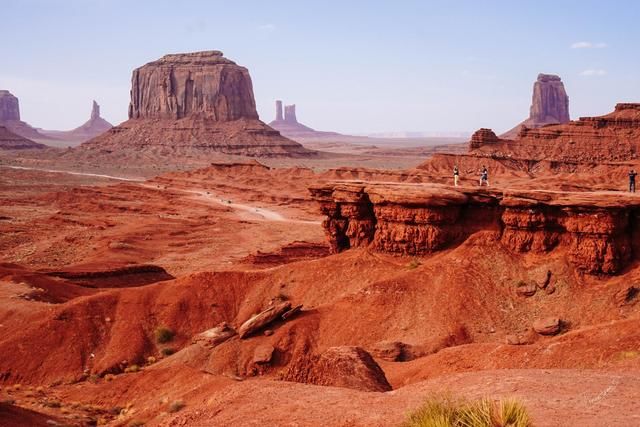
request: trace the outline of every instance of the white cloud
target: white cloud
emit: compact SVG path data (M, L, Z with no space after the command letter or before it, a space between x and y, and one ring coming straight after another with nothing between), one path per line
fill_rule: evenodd
M572 44L570 47L573 49L600 49L608 47L607 43L601 42L595 43L584 41L580 41L582 42L577 42Z
M268 32L268 33L272 32L276 30L276 26L273 24L265 24L257 27L258 30L264 32Z
M607 74L606 70L600 69L588 69L581 72L580 75L583 76L589 77L594 76L603 76Z

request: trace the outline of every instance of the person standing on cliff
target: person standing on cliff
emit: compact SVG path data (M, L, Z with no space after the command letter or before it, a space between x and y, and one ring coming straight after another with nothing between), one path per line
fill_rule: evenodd
M457 166L458 165L454 165L453 172L454 182L454 186L456 187L458 186L459 178L459 170Z
M631 169L628 175L629 177L629 192L631 192L635 193L635 178L636 180L637 172L633 169Z
M483 167L480 178L480 185L481 187L484 183L487 187L489 186L488 177L488 171L485 165Z

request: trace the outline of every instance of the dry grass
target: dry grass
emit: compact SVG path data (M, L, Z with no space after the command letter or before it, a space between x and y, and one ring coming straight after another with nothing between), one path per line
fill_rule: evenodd
M169 405L168 412L173 413L177 412L179 411L185 407L185 404L182 400L178 400L173 402Z
M471 401L458 400L448 397L437 397L427 401L423 406L409 416L403 427L531 427L531 420L525 407L515 399L494 400L487 398Z

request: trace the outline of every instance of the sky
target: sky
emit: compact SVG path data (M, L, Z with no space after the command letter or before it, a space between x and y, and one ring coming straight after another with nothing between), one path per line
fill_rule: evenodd
M539 72L561 75L569 96L571 117L606 114L619 102L640 102L640 1L541 0L529 1L368 1L350 0L207 1L41 0L0 0L0 89L8 89L19 98L22 119L39 128L64 130L76 127L88 119L93 98L101 105L102 116L114 124L126 121L132 70L165 54L220 49L227 57L250 70L260 119L269 123L274 117L274 101L281 98L285 104L296 104L298 121L319 130L358 133L405 131L442 132L469 132L484 126L500 132L511 128L528 116L533 84Z

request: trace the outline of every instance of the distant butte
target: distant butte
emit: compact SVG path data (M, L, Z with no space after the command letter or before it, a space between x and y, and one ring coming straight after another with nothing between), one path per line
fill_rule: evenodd
M66 141L80 142L84 142L101 134L112 128L113 125L101 117L99 104L94 100L92 104L92 108L89 120L82 125L72 130L68 131L42 130L40 132L46 135Z
M569 108L569 98L566 93L564 85L559 76L548 74L539 74L533 88L532 103L529 117L512 129L502 135L501 138L507 139L511 139L515 138L523 127L532 128L537 128L551 124L563 124L570 121Z
M268 124L270 126L279 131L284 136L297 140L322 139L340 137L350 137L350 136L332 132L318 131L298 122L296 115L296 105L294 104L284 106L284 116L283 113L283 104L281 100L276 100L275 104L276 108L276 119Z
M51 137L43 134L27 123L21 120L20 116L19 101L17 97L16 97L7 90L0 90L0 125L5 127L14 134L21 136L25 138L34 140L43 139L52 139Z
M37 143L12 132L5 126L0 126L0 149L5 150L39 149L46 148L46 146L42 144Z
M166 55L133 71L129 119L81 146L83 151L96 150L106 152L121 151L150 152L174 157L178 153L187 157L215 153L256 156L308 156L317 154L284 137L259 120L255 104L251 78L247 69L226 58L218 50Z

